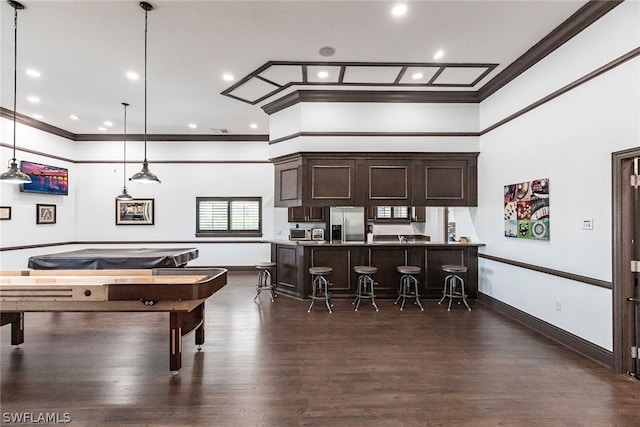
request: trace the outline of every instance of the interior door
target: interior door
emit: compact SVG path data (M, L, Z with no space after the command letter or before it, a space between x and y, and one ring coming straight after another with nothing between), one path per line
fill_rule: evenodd
M633 238L633 260L631 264L632 276L632 282L629 289L630 296L626 300L632 307L625 310L628 315L628 319L623 327L628 328L631 333L632 338L629 364L631 367L630 374L640 381L640 356L639 352L640 344L640 158L636 158L632 160L633 170L633 174L631 179L633 215L632 216Z
M640 346L640 288L640 146L613 153L612 157L613 181L613 310L614 329L613 333L614 367L617 372L627 373L640 380L640 364L638 347Z

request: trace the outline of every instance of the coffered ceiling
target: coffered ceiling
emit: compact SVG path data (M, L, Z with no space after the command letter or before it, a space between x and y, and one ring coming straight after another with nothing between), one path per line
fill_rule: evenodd
M580 0L532 1L409 1L404 16L393 16L392 9L398 2L374 1L168 1L150 1L154 8L148 15L147 130L149 134L221 135L226 134L268 134L268 115L260 108L295 90L401 91L479 91L588 2ZM123 102L129 103L127 131L134 134L144 132L144 12L137 1L23 1L25 9L18 12L18 113L75 134L121 135L123 126ZM13 8L4 0L1 5L1 105L5 116L13 107ZM127 78L128 72L138 73L138 81ZM31 77L26 70L38 71L40 77ZM28 97L36 97L40 102L30 102Z

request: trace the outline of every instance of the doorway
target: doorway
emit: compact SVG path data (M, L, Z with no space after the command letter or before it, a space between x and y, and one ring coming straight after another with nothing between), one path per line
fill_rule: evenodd
M640 344L640 199L640 147L612 153L613 207L613 333L614 368L617 372L626 373L640 380L640 362L638 351Z

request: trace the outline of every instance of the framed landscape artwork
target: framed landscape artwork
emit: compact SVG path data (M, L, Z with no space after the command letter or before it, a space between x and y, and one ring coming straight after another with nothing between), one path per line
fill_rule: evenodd
M36 204L36 224L56 224L56 205L40 204Z
M514 238L540 240L550 240L549 178L543 178L504 186L504 207L505 237Z
M154 225L154 199L133 199L131 200L116 200L116 225Z

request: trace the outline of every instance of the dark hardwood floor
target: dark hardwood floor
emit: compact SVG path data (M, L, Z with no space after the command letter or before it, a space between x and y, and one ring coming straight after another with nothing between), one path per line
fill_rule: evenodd
M1 327L0 335L2 424L10 413L69 413L72 425L101 426L109 425L304 426L435 426L439 425L502 426L640 426L640 381L616 373L541 336L473 301L471 312L456 306L450 313L435 301L424 301L424 313L411 303L401 313L391 300L378 301L379 313L365 301L355 313L350 300L336 300L332 315L319 303L307 314L308 303L280 297L272 304L265 292L259 304L253 302L255 273L231 272L228 285L208 300L206 314L206 343L200 353L193 344L193 334L185 338L182 370L175 377L168 369L168 315L149 313L27 313L25 343L18 351L10 345L10 327Z

